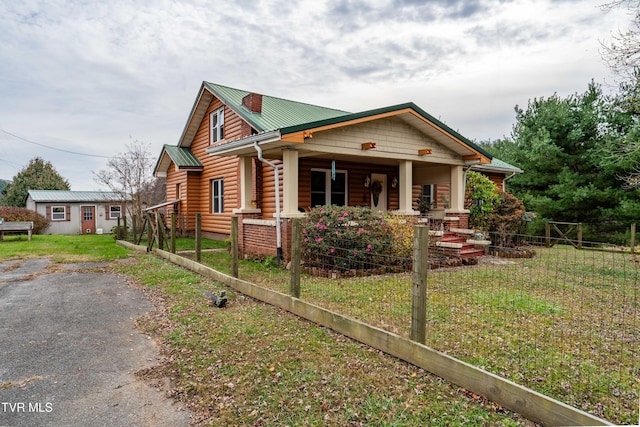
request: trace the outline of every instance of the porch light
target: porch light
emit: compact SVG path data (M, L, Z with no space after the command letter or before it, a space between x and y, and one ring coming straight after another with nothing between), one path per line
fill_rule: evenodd
M365 178L364 182L364 186L365 188L369 188L370 184L371 180L370 182L370 177L367 175Z
M398 182L397 176L396 178L394 175L394 177L391 184L392 188L397 188Z

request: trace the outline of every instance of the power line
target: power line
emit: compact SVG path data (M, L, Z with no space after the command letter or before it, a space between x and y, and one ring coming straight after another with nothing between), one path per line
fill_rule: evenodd
M30 140L14 134L5 130L0 128L0 131L6 134L23 141L39 146L47 148L54 150L68 153L72 154L85 156L92 157L105 158L109 159L115 156L105 156L90 154L71 151L54 147L40 143Z
M58 151L82 156L92 157L110 159L117 158L123 156L107 156L91 154L62 149L33 141L17 135L5 130L0 128L0 131L6 134L23 141L39 146ZM156 159L154 158L145 158L148 159Z

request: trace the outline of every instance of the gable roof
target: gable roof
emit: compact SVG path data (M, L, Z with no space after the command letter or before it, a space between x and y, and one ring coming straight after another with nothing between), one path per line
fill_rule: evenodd
M62 203L85 202L120 202L124 200L121 194L113 192L95 191L78 191L56 190L29 190L28 195L36 202L58 202Z
M161 171L166 173L172 161L178 169L195 170L203 170L203 165L198 158L194 155L190 149L172 145L165 144L153 170L154 175Z
M268 144L271 149L278 149L294 142L302 142L314 132L392 116L399 118L439 143L456 152L466 161L476 161L487 164L491 161L492 155L470 140L432 116L413 103L402 104L354 113L262 95L262 112L252 112L243 106L242 99L252 92L211 83L203 82L177 146L189 149L213 99L217 98L259 132L255 135L233 140L228 140L221 144L205 149L211 155L246 155L252 150L253 143ZM159 169L160 161L154 173Z
M436 129L441 133L447 133L456 140L463 143L490 159L493 158L491 154L442 122L432 116L412 102L401 104L355 113L352 113L319 121L307 123L281 128L280 132L282 136L299 132L304 131L323 129L350 122L365 121L368 119L383 116L399 115L405 112L413 112L415 117L422 120L423 124L430 124L422 127L420 121L414 121L413 124L428 134L433 133L428 131Z
M310 122L327 119L349 114L345 111L298 102L266 95L262 95L262 113L252 112L242 105L242 99L252 93L250 92L204 81L201 86L177 146L189 148L214 96L231 109L260 133Z
M226 105L231 108L254 128L259 132L269 131L299 125L306 123L349 115L350 113L340 110L313 105L266 95L262 95L262 113L252 112L242 105L242 99L251 93L250 92L207 82L203 82L204 86L210 90Z

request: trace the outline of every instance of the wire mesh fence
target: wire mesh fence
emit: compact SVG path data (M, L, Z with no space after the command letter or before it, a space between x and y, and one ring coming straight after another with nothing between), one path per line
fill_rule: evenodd
M427 276L427 309L426 344L436 349L593 414L621 424L638 423L638 392L640 388L640 280L639 260L615 246L586 242L551 241L552 245L543 237L493 235L486 238L495 243L487 248L487 254L477 258L477 263L441 262L446 256L431 242L430 262L441 267L430 270ZM301 283L301 298L326 308L407 337L410 333L412 276L410 260L396 258L388 252L372 254L365 260L354 264L348 254L354 243L342 240L330 255L309 254Z
M307 251L303 266L301 282L301 299L307 300L325 308L381 328L405 337L409 337L411 314L411 259L387 253L367 253L360 257L353 241L344 238L335 241L331 252L323 255Z
M547 248L546 239L523 236L510 236L510 246L491 246L490 255L481 257L477 266L430 271L427 280L427 345L591 413L621 424L638 423L638 391L640 387L640 296L638 263L632 255L607 245L583 242L581 251L571 244L557 244ZM499 242L503 236L493 235L488 240Z
M638 424L640 378L640 259L622 247L584 241L504 234L487 236L486 254L478 257L475 262L463 262L431 241L429 261L434 267L427 273L426 342L428 346L588 412L619 424ZM406 337L410 336L412 301L412 251L397 247L398 234L387 240L382 219L373 225L382 229L375 242L362 240L359 230L364 228L361 222L346 222L332 240L325 234L305 233L307 249L303 259L300 283L300 299ZM291 273L272 257L255 260L240 260L239 278L284 293L289 293ZM228 274L231 270L229 251L216 251L202 253L202 262ZM341 235L343 230L350 227L353 232Z

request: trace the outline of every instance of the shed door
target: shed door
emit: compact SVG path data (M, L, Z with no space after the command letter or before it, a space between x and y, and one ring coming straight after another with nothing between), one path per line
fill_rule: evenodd
M81 206L82 220L82 234L94 234L96 229L95 214L95 206Z

